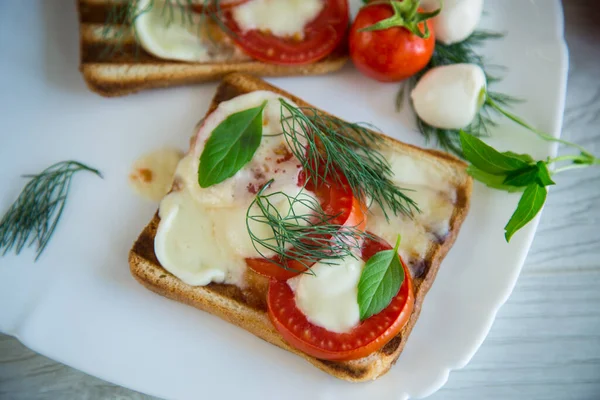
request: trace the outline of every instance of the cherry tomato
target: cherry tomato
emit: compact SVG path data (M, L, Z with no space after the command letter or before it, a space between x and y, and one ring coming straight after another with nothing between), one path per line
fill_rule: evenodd
M233 33L232 38L247 54L256 59L268 63L286 65L299 65L312 63L329 55L343 41L349 22L349 9L347 0L323 0L325 4L320 13L315 19L306 25L303 38L290 37L286 38L277 37L267 32L262 32L258 30L242 31L232 16L231 12L226 13L224 22Z
M432 57L435 45L435 40L432 25L429 20L419 24L420 31L424 31L424 23L428 26L431 33L427 39L423 39L403 27L394 27L382 30L370 31L358 31L390 17L394 14L390 5L385 4L365 5L359 12L350 30L349 37L350 56L358 70L367 76L383 82L394 82L409 78L424 68Z
M346 333L335 333L313 324L305 316L296 306L294 294L286 281L270 280L267 301L269 317L276 328L285 340L294 347L312 356L320 359L340 361L362 358L380 349L401 331L406 324L413 310L414 298L412 283L408 269L402 260L405 275L405 279L397 295L392 300L389 306L379 313L363 321L351 331ZM382 240L367 239L363 247L362 258L366 261L379 251L391 249L390 245Z
M354 227L360 230L364 230L366 225L366 217L363 211L363 206L352 194L350 187L346 183L342 184L326 182L319 184L317 188L309 181L305 188L315 193L325 214L335 216L329 223L336 225ZM246 265L256 272L266 276L280 280L286 280L301 273L307 269L307 265L295 260L284 261L277 258L266 259L262 258L246 258ZM280 267L280 263L284 263L288 269Z

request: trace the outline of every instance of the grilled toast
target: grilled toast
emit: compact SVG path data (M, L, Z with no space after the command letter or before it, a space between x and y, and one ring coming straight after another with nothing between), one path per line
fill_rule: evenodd
M231 41L224 37L221 43L223 50L232 53L226 62L210 63L191 63L166 60L155 57L145 51L136 41L130 22L124 17L115 17L126 14L121 8L125 7L125 1L109 0L77 0L80 29L80 70L89 88L100 95L108 97L123 96L147 89L185 85L217 80L232 72L245 72L260 76L319 75L339 70L347 60L347 52L344 45L337 49L325 59L306 65L292 65L288 66L269 64L254 60L242 53ZM118 34L109 34L118 30ZM107 24L109 20L115 24ZM111 52L110 47L116 47Z
M456 195L447 235L431 242L425 259L418 263L409 265L413 279L415 298L414 310L407 324L400 333L377 352L358 360L338 362L320 360L307 355L288 345L270 322L266 310L267 279L248 270L246 274L247 288L243 290L234 285L216 284L212 283L207 286L195 287L186 284L162 268L154 253L154 240L160 219L157 213L138 238L129 254L130 272L142 285L161 295L211 313L246 330L267 341L300 356L320 369L338 378L355 382L372 380L386 373L398 358L419 315L424 298L433 282L441 262L453 244L469 208L472 181L466 172L466 165L452 156L435 150L426 150L385 137L385 147L431 164L455 190ZM227 76L220 85L212 102L209 112L215 109L217 105L238 95L257 90L270 90L290 99L300 106L311 106L298 98L270 85L258 78L249 75L236 73Z

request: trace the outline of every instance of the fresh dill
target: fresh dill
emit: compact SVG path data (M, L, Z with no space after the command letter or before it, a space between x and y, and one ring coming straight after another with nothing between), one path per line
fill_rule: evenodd
M488 86L498 82L503 78L490 72L495 69L499 71L502 67L495 65L489 65L483 56L476 51L476 47L481 47L486 41L502 39L504 35L500 33L478 30L462 42L446 45L442 43L436 43L434 53L428 65L420 72L406 81L399 92L396 101L396 107L400 109L406 97L414 88L423 75L432 69L437 67L462 63L475 64L483 68ZM471 124L463 130L475 136L488 136L490 128L496 126L494 118L498 112L491 104L497 104L508 107L520 100L508 95L491 91L487 91L486 95L489 100L485 102ZM417 116L417 128L424 136L428 142L435 138L437 143L440 147L457 155L462 158L463 154L460 144L459 130L438 128L428 124Z
M31 178L15 201L0 221L0 250L3 255L12 250L18 255L25 246L30 247L35 244L37 253L36 260L40 257L50 240L60 219L66 203L73 175L81 171L88 171L102 178L101 173L97 170L79 162L73 161L63 161L53 165L36 175L25 175L26 178Z
M261 257L287 270L301 272L289 266L289 261L296 261L307 269L316 262L330 263L335 260L350 257L356 258L360 251L364 238L371 236L354 226L343 226L333 222L338 215L328 215L322 208L317 199L309 195L302 189L298 194L293 196L280 191L266 194L266 192L274 180L270 180L259 191L247 211L246 220L247 229L254 247ZM267 225L269 234L265 237L257 233L256 225ZM274 256L266 256L265 250L274 253ZM287 207L276 207L283 202ZM312 273L309 269L306 273Z
M317 185L324 180L332 179L340 183L347 181L356 197L366 202L375 202L380 206L387 219L390 211L392 215L404 214L410 216L419 211L417 204L403 192L408 190L397 187L392 180L393 172L387 160L379 150L383 143L381 137L367 128L365 124L348 123L332 116L326 115L313 108L307 107L298 108L280 98L283 134L294 156L300 160L308 175L312 177Z
M216 23L222 32L230 36L235 35L223 22L224 15L219 0L204 0L201 4L196 0L129 0L123 1L113 0L101 33L104 40L107 44L101 56L106 59L123 53L128 39L132 37L139 43L139 37L135 25L136 19L160 6L160 14L166 26L173 24L179 24L190 29L196 29L201 36L206 36L208 45L218 47L218 42L209 28L205 29L209 19ZM135 55L139 56L140 47L135 45Z

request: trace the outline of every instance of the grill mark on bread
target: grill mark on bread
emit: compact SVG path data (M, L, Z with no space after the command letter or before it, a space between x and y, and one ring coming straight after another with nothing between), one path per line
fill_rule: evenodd
M144 230L130 253L130 268L133 275L139 282L154 292L211 313L245 329L257 336L269 342L300 356L318 368L338 378L353 381L363 381L376 378L386 373L397 360L419 316L424 297L432 284L442 260L453 244L468 210L472 182L464 170L467 165L448 154L434 150L426 150L385 137L386 145L397 148L401 147L405 152L415 151L411 156L436 157L447 163L449 175L453 175L457 190L455 208L449 223L449 232L442 244L433 242L431 248L422 264L423 271L419 277L417 273L420 267L415 269L415 274L413 278L415 301L413 312L401 333L391 340L379 351L362 359L343 362L335 362L315 359L287 345L275 329L269 322L263 309L244 302L243 292L240 288L238 295L233 294L229 299L249 310L243 312L223 307L220 301L208 299L201 293L225 293L221 287L232 285L209 285L205 287L190 287L169 274L164 280L157 277L166 272L155 260L153 244L158 219L157 215ZM300 106L311 107L311 105L292 95L272 86L261 80L252 76L238 73L227 76L217 90L208 112L214 111L218 103L253 90L270 90L288 98ZM139 241L148 242L145 246L140 246Z
M84 23L105 24L111 17L115 19L115 16L125 16L126 7L125 4L121 4L111 3L110 0L103 4L97 3L88 3L83 0L79 0L80 21ZM130 25L126 17L112 21L112 23L119 24ZM114 12L111 16L111 10L114 6Z

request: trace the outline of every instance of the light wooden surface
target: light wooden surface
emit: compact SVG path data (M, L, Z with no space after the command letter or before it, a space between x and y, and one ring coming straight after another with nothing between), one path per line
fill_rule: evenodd
M497 399L528 399L585 400L600 399L600 168L562 174L556 177L557 186L552 189L531 251L513 294L499 313L488 338L466 368L452 373L446 386L430 399L492 400ZM563 136L584 146L595 154L600 154L600 3L594 0L570 0L564 2L567 41L570 49L571 63ZM153 398L102 381L38 355L23 346L15 339L0 335L0 399L30 400L53 399L149 399Z

